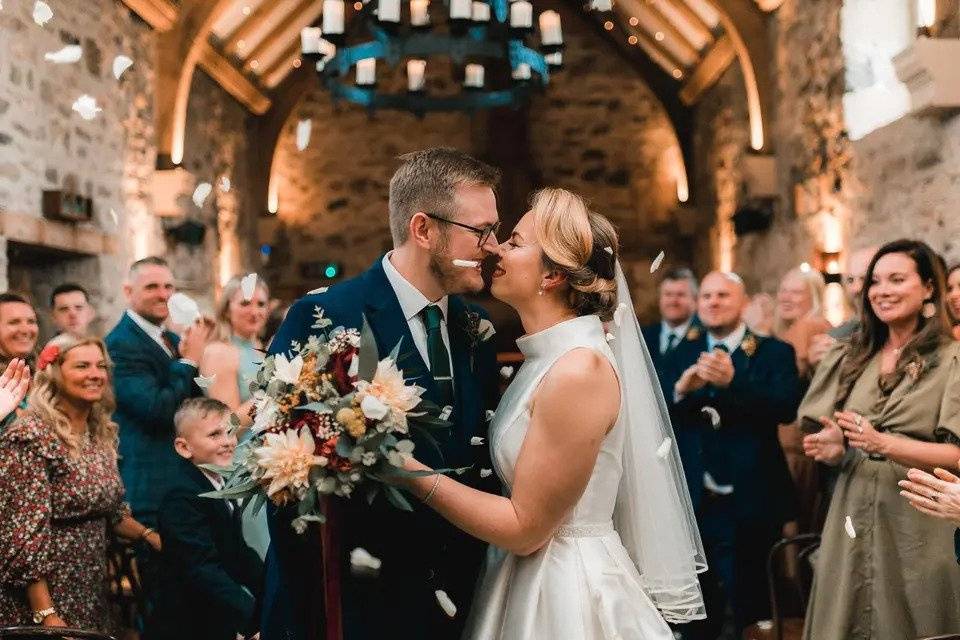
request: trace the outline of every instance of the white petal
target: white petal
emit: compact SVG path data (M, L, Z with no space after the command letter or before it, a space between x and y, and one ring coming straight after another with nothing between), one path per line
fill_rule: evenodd
M608 343L614 341L616 338L613 334L608 332L607 334L606 332L605 338Z
M251 301L256 290L257 282L257 273L250 273L241 279L240 286L244 301Z
M672 444L672 439L668 437L662 441L656 452L657 458L661 459L665 459L669 454Z
M311 137L312 121L308 119L303 119L298 122L296 132L296 145L299 151L303 151L308 147Z
M198 208L202 208L205 201L212 191L212 185L207 182L202 182L197 185L193 194L192 199L194 203Z
M184 293L178 292L172 295L168 301L168 308L171 320L175 324L186 327L192 325L200 316L200 311L196 302Z
M97 106L96 98L85 94L75 100L72 106L73 111L77 112L84 120L92 120L103 110Z
M369 394L363 397L361 404L361 409L365 416L372 420L382 420L387 414L390 408L377 398Z
M491 321L485 318L481 318L478 324L478 332L482 340L484 341L488 340L496 334L495 329Z
M851 518L848 514L845 519L845 523L844 526L846 533L851 539L855 539L857 535Z
M83 50L81 46L76 44L66 46L55 52L44 53L45 60L58 64L69 64L78 62L82 58Z
M616 327L621 327L624 317L628 310L626 303L621 302L614 313L614 320Z
M227 193L231 190L232 186L231 181L229 177L224 175L219 178L217 185L221 192Z
M44 26L47 22L53 18L53 12L47 3L41 0L37 0L34 5L32 16L35 23L40 26Z
M116 80L119 80L124 73L133 65L133 60L127 56L121 54L116 56L113 61L112 68L112 72Z
M654 273L660 266L665 256L664 251L661 251L656 257L651 264L650 269L650 274Z
M476 268L480 263L479 261L471 260L457 259L453 259L452 262L454 266L465 268Z
M479 474L481 478L486 478L493 474L491 469L484 468L480 470Z
M511 366L504 366L500 368L500 373L503 378L509 378L513 373L515 369Z
M445 613L452 618L456 616L457 608L445 591L441 590L436 590L435 595L438 603Z
M442 420L448 420L452 412L453 407L448 405L443 407L438 417Z
M614 252L612 247L608 246L603 249L608 253L608 254L613 255Z
M373 556L367 551L360 547L351 550L350 557L351 566L355 569L369 569L374 571L378 571L382 565L382 560Z
M470 443L473 446L482 446L484 443L484 438L482 437L475 436L471 438Z
M358 356L354 355L351 359L350 365L348 369L348 376L352 377L356 377L359 372L359 363L360 361Z
M714 407L706 406L701 409L702 413L706 414L709 418L714 429L719 429L721 422L720 416L718 412Z
M326 292L329 288L330 287L323 286L325 287L320 287L309 291L307 295L321 294Z
M109 212L109 214L114 226L119 226L119 222L118 215L114 209L110 207Z
M206 390L215 382L216 378L216 373L208 377L201 375L194 378L194 382L202 389Z
M491 410L487 410L485 415L488 422L493 420L495 416L495 411Z

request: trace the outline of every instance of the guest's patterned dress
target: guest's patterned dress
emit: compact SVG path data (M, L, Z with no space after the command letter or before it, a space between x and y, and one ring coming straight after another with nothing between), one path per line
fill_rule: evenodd
M105 632L112 631L114 626L107 600L107 570L106 561L107 529L130 512L123 500L123 489L113 453L87 439L78 457L71 457L66 447L56 434L34 414L28 413L8 427L0 436L0 625L32 624L32 613L24 588L32 582L45 577L57 613L69 626Z

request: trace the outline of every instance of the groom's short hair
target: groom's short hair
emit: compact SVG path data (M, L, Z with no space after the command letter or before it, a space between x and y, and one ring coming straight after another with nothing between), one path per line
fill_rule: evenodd
M423 212L452 218L456 214L454 203L456 188L462 185L471 186L487 186L494 190L498 186L501 174L499 170L457 149L440 147L408 153L399 157L402 163L391 179L389 189L389 207L390 225L394 246L405 244L409 234L409 222L416 212Z

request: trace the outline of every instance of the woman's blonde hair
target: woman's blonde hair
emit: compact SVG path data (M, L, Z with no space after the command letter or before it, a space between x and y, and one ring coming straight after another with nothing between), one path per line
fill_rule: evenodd
M781 279L780 283L792 277L799 278L807 288L811 302L811 309L806 315L810 317L823 316L823 302L826 286L824 278L820 272L812 268L806 268L796 267L787 272ZM779 306L775 307L773 331L775 336L780 336L790 328L786 321L780 317Z
M549 269L558 271L565 275L569 286L568 303L579 316L595 314L605 321L612 319L617 303L616 267L619 250L617 233L612 224L603 216L591 210L580 196L561 188L544 188L532 196L531 207L535 220L535 234L543 252L544 265Z
M218 341L227 342L232 338L233 332L229 316L230 302L240 289L243 276L233 276L222 288L215 310L215 317L216 327L214 339ZM267 295L268 301L270 293L268 285L263 278L257 275L256 280L255 292L262 289Z
M94 337L79 338L65 333L50 340L41 352L40 365L44 362L43 356L50 348L57 347L56 356L40 370L36 371L28 402L28 408L56 433L73 457L79 456L82 445L81 438L72 428L68 418L58 405L62 399L63 379L61 367L68 352L78 347L94 344L100 349L109 369L111 365L107 350L102 340ZM112 377L109 373L101 399L93 404L88 419L88 434L95 443L107 450L116 453L118 426L110 419L116 405L112 386Z

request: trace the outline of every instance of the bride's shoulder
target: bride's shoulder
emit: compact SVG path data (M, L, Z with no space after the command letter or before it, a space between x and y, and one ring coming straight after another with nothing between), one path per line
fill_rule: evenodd
M606 356L595 349L588 347L577 347L566 352L557 359L544 378L544 383L541 388L546 392L555 391L565 394L569 393L589 395L605 386L617 385L616 375L612 365Z

